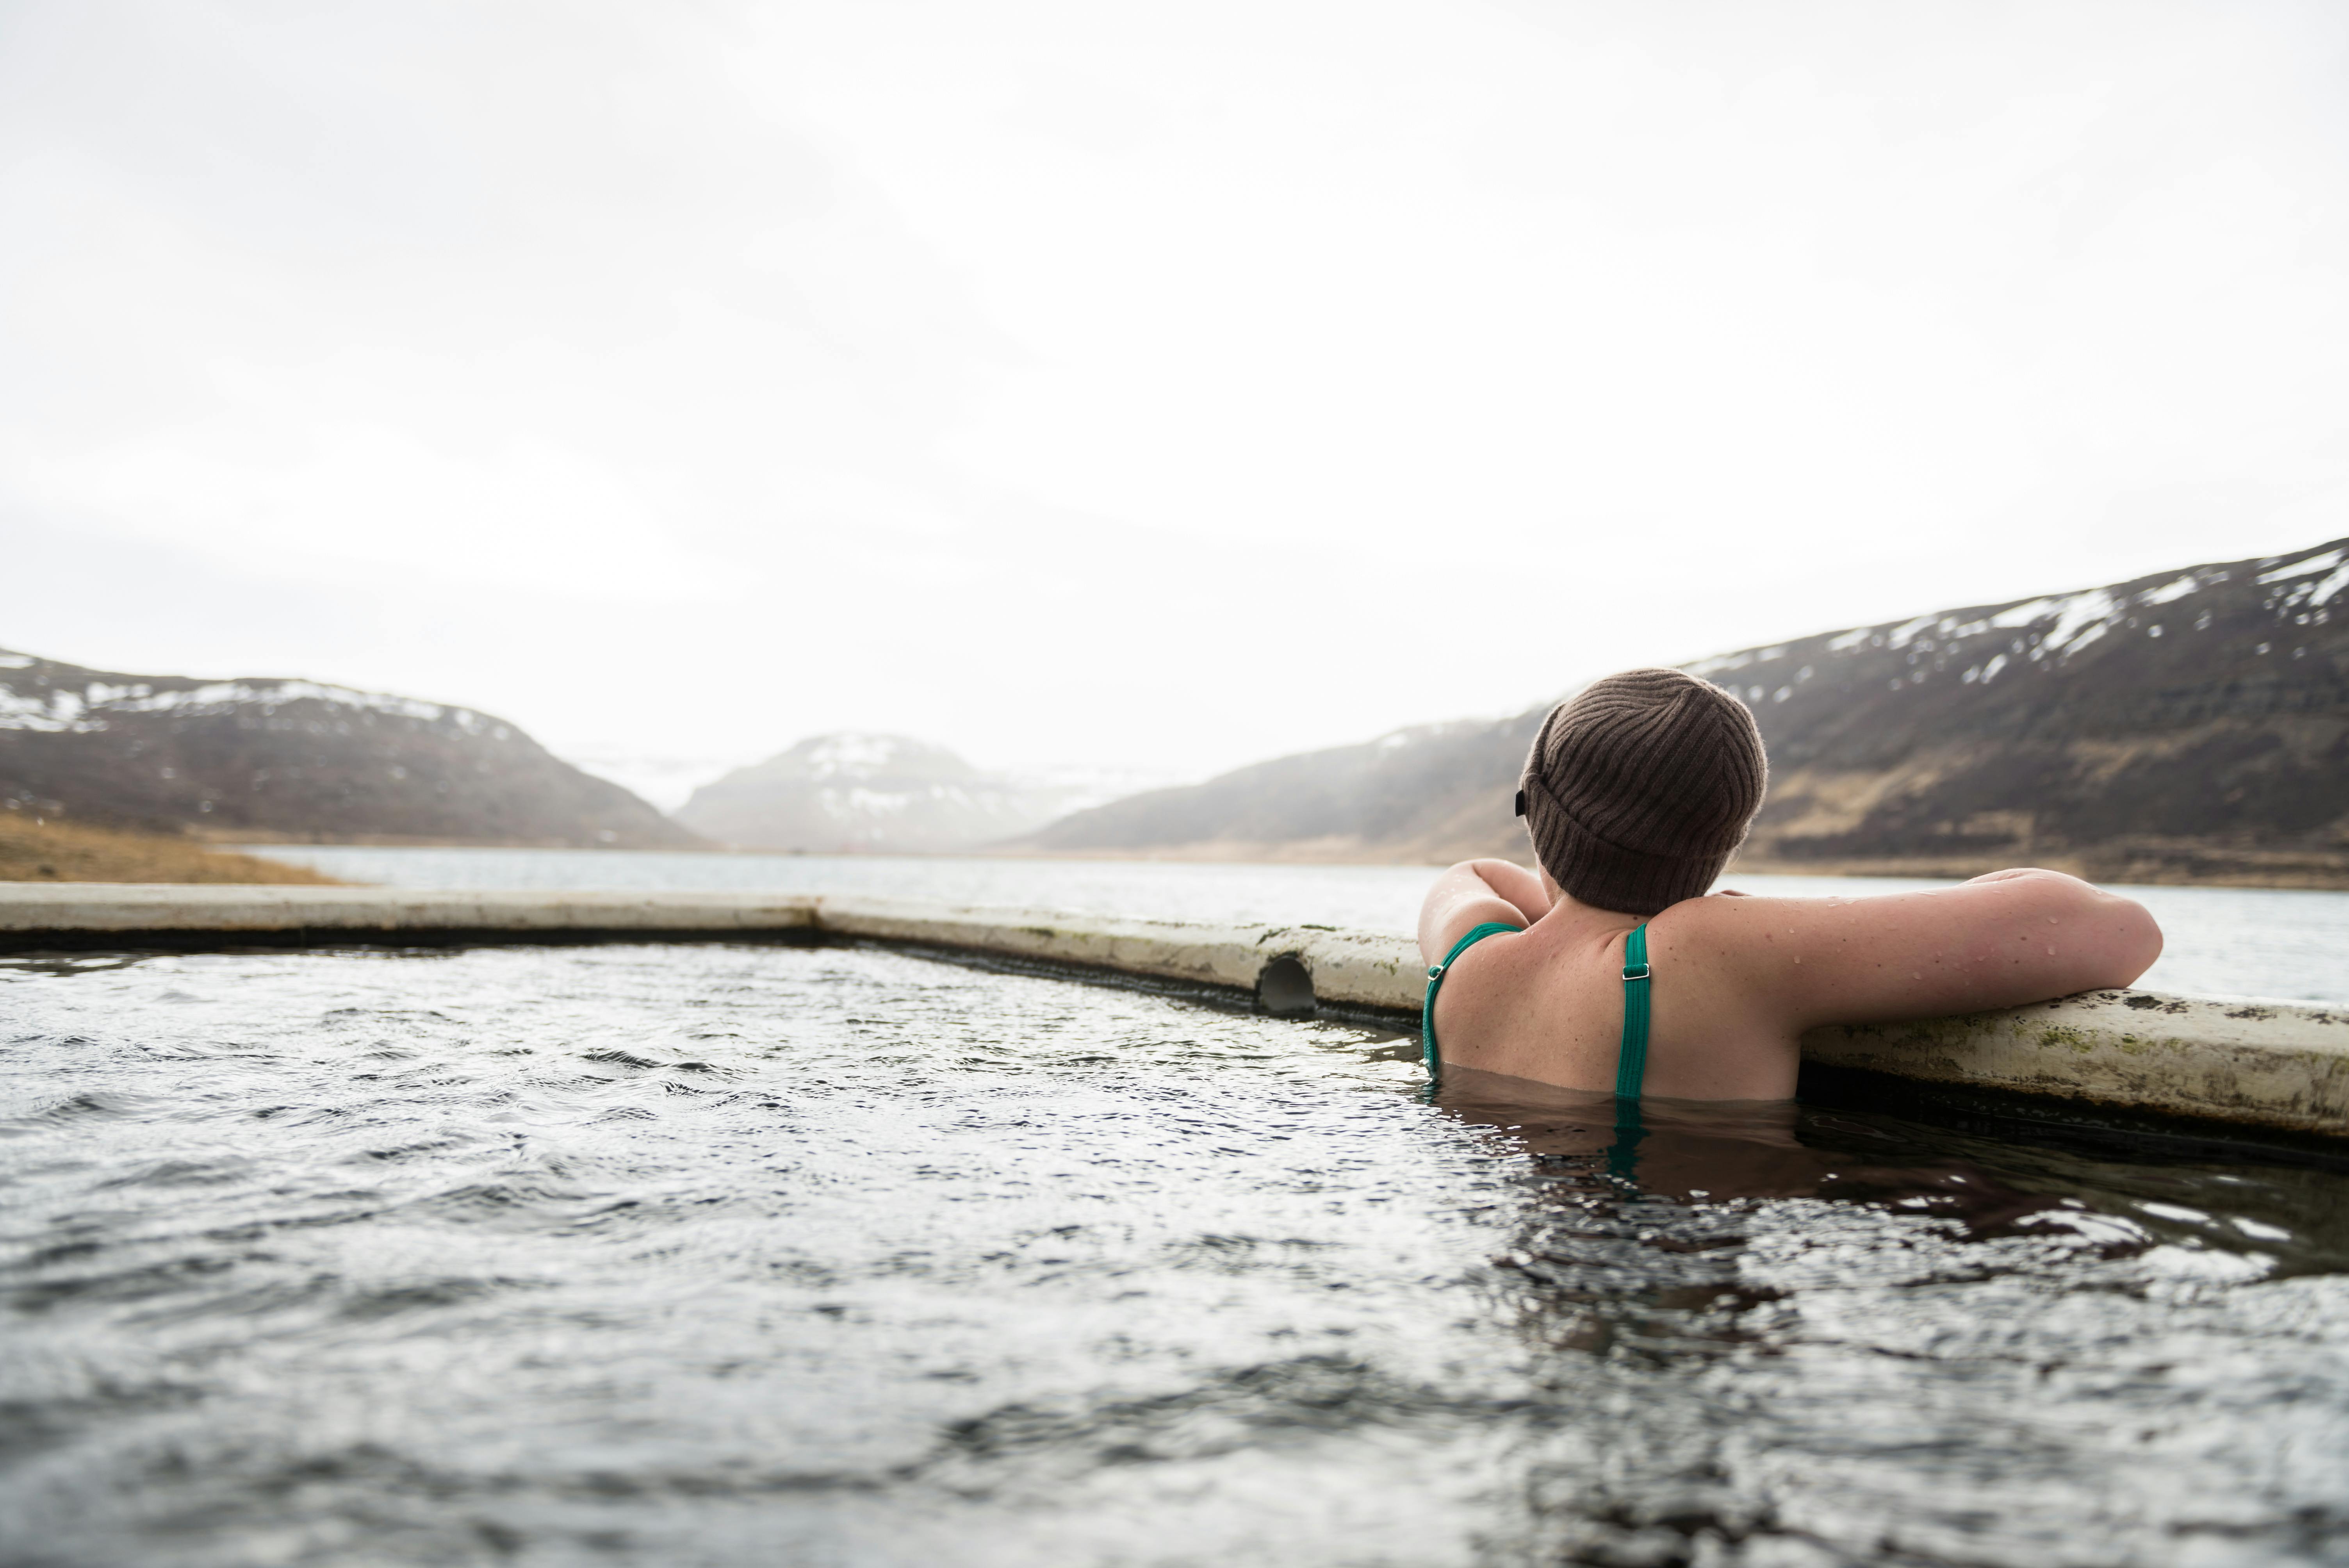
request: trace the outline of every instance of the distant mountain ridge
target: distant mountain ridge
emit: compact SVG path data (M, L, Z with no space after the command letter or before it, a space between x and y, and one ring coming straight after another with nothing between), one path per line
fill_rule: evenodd
M695 832L739 848L821 852L948 852L970 849L1031 830L1062 813L1073 800L1069 789L1030 785L983 772L949 750L908 737L843 731L804 739L780 755L698 788L676 818Z
M186 830L206 837L666 848L698 847L699 841L623 789L556 759L514 725L467 708L295 679L212 680L102 671L0 649L0 808L114 826Z
M1277 758L1234 770L1197 785L1144 792L1070 815L1008 848L1083 854L1144 853L1172 859L1303 861L1441 861L1454 859L1462 844L1482 845L1467 853L1501 853L1509 823L1508 805L1520 766L1545 708L1503 720L1464 720L1409 727L1366 743ZM1500 824L1494 821L1495 795L1500 799Z
M2349 886L2349 539L2274 557L2205 565L2070 593L1941 612L1718 655L1687 667L1734 689L1753 706L1771 752L1771 792L1740 865L1748 870L1965 874L2012 863L2050 863L2110 881L2230 881L2282 885ZM1476 854L1526 855L1509 800L1544 706L1509 718L1420 727L1361 745L1274 759L1185 789L1155 791L1070 816L1023 841L1046 852L1272 859L1444 861Z

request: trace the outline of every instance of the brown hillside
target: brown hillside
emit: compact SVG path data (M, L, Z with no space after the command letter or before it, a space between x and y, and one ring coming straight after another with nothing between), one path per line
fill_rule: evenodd
M183 839L38 820L25 812L0 810L0 882L326 884L335 881L311 871L253 856L212 851Z
M1944 612L1721 655L1689 667L1739 692L1753 706L1770 749L1773 786L1741 866L1754 871L1965 875L2015 863L2052 864L2106 880L2349 887L2349 540L2278 557L2201 566L2095 589ZM1045 852L1442 861L1472 854L1526 855L1509 805L1522 758L1543 709L1504 720L1424 727L1371 743L1263 762L1190 789L1158 791L1071 816L1023 842Z
M101 671L0 651L0 808L89 823L210 837L670 848L698 847L701 841L626 789L561 762L512 724L464 708L288 679L212 681Z

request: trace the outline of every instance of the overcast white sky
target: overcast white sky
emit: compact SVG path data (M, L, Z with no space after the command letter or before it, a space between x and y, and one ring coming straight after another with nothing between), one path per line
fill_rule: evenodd
M1511 711L1605 669L2349 535L2349 5L2251 0L1918 4L1219 0L822 4L12 0L0 17L0 645L129 671L300 675L459 702L513 717L565 755L752 758L830 727L902 729L1000 767L1084 763L1193 774L1431 718Z

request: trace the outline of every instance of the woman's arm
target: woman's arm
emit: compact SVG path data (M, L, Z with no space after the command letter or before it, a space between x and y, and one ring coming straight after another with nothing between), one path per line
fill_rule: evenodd
M2158 958L2163 944L2158 927L2143 906L2059 872L2016 869L1931 892L1847 899L1810 900L1745 898L1682 905L1692 916L1677 939L1711 952L1756 995L1797 1028L1832 1022L1890 1021L2013 1006L2133 982Z
M1441 873L1423 903L1418 928L1418 942L1430 965L1440 961L1454 943L1477 924L1493 922L1528 927L1551 907L1538 875L1506 861L1488 859L1458 863Z

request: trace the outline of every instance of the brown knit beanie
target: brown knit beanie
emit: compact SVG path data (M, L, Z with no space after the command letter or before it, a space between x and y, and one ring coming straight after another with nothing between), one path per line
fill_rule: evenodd
M1645 916L1705 892L1745 836L1766 788L1766 760L1758 727L1744 703L1720 687L1674 669L1645 667L1605 677L1552 710L1532 744L1519 799L1540 863L1563 890L1586 905Z

